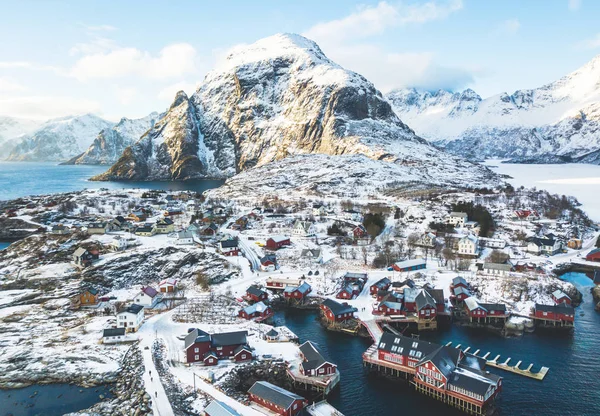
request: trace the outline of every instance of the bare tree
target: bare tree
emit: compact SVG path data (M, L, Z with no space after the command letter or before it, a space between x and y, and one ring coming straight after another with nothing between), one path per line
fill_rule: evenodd
M364 263L364 265L367 265L368 263L368 256L369 252L367 246L363 246L361 249L363 259Z

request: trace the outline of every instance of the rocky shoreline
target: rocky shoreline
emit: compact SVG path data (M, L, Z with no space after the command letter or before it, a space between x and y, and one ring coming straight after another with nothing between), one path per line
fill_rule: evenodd
M103 396L99 396L101 402L87 409L72 413L65 416L87 415L94 416L144 416L152 413L151 407L152 399L150 395L146 393L142 376L145 370L141 352L137 344L130 348L123 359L120 371L118 375L112 391L114 397L105 400Z

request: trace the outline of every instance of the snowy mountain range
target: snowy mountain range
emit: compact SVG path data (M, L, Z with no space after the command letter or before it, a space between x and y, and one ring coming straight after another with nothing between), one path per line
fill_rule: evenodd
M110 127L114 124L92 114L87 114L53 119L46 122L33 132L11 140L13 146L7 159L11 161L56 161L60 162L70 159L86 150L94 140L99 131Z
M294 171L313 165L312 160L331 167L337 175L351 175L344 167L343 159L334 159L338 156L358 155L353 165L360 165L361 174L375 177L377 166L387 166L396 174L395 181L435 178L436 183L457 184L475 184L498 180L496 175L486 168L447 154L426 142L401 121L379 91L362 76L344 69L327 58L315 43L299 35L279 34L236 49L210 73L191 97L180 91L167 112L137 143L126 149L121 158L105 173L94 179L99 180L174 180L210 177L230 177L243 171L250 180L260 181L262 172L273 166L285 170L289 179L299 181L300 175L293 176ZM307 154L320 154L318 158L294 157Z
M0 158L6 157L12 149L10 142L11 139L30 133L37 129L43 122L36 120L17 118L4 116L0 116Z
M442 90L435 92L406 89L392 91L387 96L397 114L421 136L455 154L478 160L491 157L511 158L517 161L537 163L562 162L577 162L600 163L600 55L581 68L556 81L536 89L515 91L512 95L504 93L483 99L471 89L455 93Z
M105 164L109 165L115 163L119 158L127 147L133 144L147 131L154 126L156 120L162 116L155 112L147 116L139 119L122 118L117 124L109 128L102 129L87 150L83 153L78 155L64 164Z

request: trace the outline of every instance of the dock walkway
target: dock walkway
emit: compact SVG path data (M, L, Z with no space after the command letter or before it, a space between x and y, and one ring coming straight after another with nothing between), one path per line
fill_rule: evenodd
M542 381L550 369L544 366L537 372L535 373L531 371L533 364L531 364L525 369L519 368L523 361L518 361L517 364L513 366L509 365L511 358L507 358L504 362L500 362L500 355L496 355L494 359L490 360L489 357L491 353L489 352L483 355L478 355L480 352L479 348L472 354L486 360L486 365L527 377ZM459 348L463 350L465 353L469 351L471 347L463 348L462 349L460 343L454 348ZM453 342L448 342L445 346L450 346Z

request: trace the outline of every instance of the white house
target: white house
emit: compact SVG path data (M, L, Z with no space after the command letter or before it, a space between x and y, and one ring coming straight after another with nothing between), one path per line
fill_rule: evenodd
M346 210L344 211L343 212L342 217L347 220L359 223L362 223L363 219L363 217L361 213L357 211L353 210Z
M134 303L117 313L117 328L124 328L128 332L134 332L138 330L142 323L144 319L144 310L143 306Z
M194 243L193 239L193 235L192 232L188 231L181 231L177 233L176 238L176 244L181 245L190 245Z
M125 327L119 327L121 328L116 328L104 329L103 332L102 342L105 344L111 344L123 342L127 341L128 339L126 335L126 331Z
M160 301L161 297L158 291L153 288L149 286L147 287L142 287L141 291L136 295L134 300L136 304L141 305L145 307L152 308Z
M317 263L322 263L323 259L322 252L320 249L303 249L301 252L300 257Z
M504 276L508 276L512 270L512 266L509 264L503 264L488 262L483 263L483 269L484 273L492 275Z
M498 249L502 249L506 247L506 241L502 239L496 239L483 237L479 237L482 246L490 248Z
M113 238L109 245L112 250L116 251L120 251L125 250L128 246L129 245L128 240L118 235Z
M545 238L533 237L528 239L528 243L526 249L527 252L538 255L542 254L549 255L553 255L557 253L561 250L562 246L561 242L559 240L546 236Z
M463 227L468 220L468 216L466 213L460 212L451 212L447 218L446 217L446 222L447 224L451 224L456 227Z
M326 210L324 205L320 204L313 204L312 211L313 216L318 217L326 215Z
M416 244L422 247L427 247L431 248L435 247L436 237L436 235L430 232L426 233L424 233L419 239Z
M461 238L458 242L458 248L457 253L463 255L476 256L478 253L478 244L479 246L478 238L475 236L470 234Z
M299 237L310 237L316 235L316 228L312 222L306 221L296 220L292 230L292 234Z

